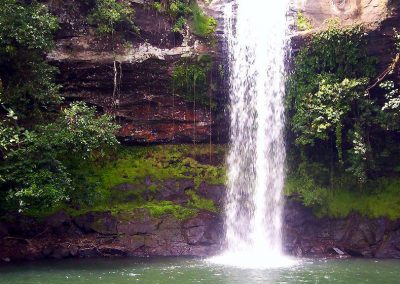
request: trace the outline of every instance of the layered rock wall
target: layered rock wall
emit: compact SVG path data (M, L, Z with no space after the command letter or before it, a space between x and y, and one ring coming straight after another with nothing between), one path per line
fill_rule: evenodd
M68 100L83 100L98 107L99 110L115 115L122 127L118 135L124 141L134 143L148 143L207 142L211 140L217 143L226 141L227 131L225 108L226 96L224 90L219 40L203 38L194 35L188 25L182 33L172 33L174 23L169 14L158 12L152 7L153 1L131 1L131 5L135 10L135 25L140 29L138 33L131 32L123 39L117 36L105 38L99 36L87 22L87 17L93 7L82 1L56 1L48 2L50 10L59 17L61 27L56 36L56 48L48 57L49 61L60 69L58 81L62 86L62 93ZM189 60L196 64L203 54L212 58L212 65L207 75L209 84L207 95L213 103L213 109L207 106L194 105L195 101L185 99L184 94L177 94L172 83L173 70L184 60ZM207 5L201 2L207 11L218 16L212 5Z
M89 212L76 217L72 217L61 211L40 221L22 216L17 217L11 222L0 222L0 259L4 261L27 259L78 257L82 258L102 256L106 257L121 256L193 256L202 257L218 254L223 246L223 222L221 214L203 211L188 219L180 220L169 214L159 217L152 217L146 209L137 209L129 213L113 214L109 212ZM386 218L369 219L354 213L345 218L317 218L310 209L293 200L288 200L284 212L284 248L287 253L299 257L349 257L400 258L400 220L392 221ZM337 249L344 253L338 255Z
M61 211L40 222L28 217L18 217L11 223L0 223L0 259L4 261L25 260L31 260L47 258L57 258L78 257L82 258L104 256L104 257L121 256L205 256L214 254L219 250L222 234L221 218L217 214L209 212L201 212L195 217L185 220L176 219L171 215L167 215L157 218L150 216L148 211L144 209L138 209L128 214L113 215L109 212L90 212L76 217L72 217Z
M386 218L379 218L373 219L361 216L354 213L345 218L318 218L313 214L312 209L305 207L299 203L288 199L285 206L284 221L285 250L289 253L296 256L321 257L338 255L333 248L337 248L343 252L345 256L385 258L400 258L400 220L390 220Z

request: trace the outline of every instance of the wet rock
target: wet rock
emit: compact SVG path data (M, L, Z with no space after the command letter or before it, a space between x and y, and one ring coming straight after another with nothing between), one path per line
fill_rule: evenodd
M192 179L171 179L164 182L163 188L155 193L155 198L158 200L164 200L173 201L174 203L181 204L185 203L189 200L189 196L184 193L188 190L193 190L195 187L194 180Z
M59 212L53 214L53 215L46 217L43 223L47 226L56 228L66 224L68 224L72 221L71 220L70 216L63 211L59 211Z
M153 220L148 220L150 221L136 222L126 222L126 221L118 223L117 228L118 233L126 234L129 235L144 234L148 234L154 232L157 228L159 221Z
M224 185L210 185L204 182L203 181L197 191L199 195L200 196L207 199L211 199L214 203L216 205L219 207L222 207L226 194L226 186Z
M137 209L132 213L128 213L122 214L118 216L119 219L117 225L117 230L119 234L123 234L132 236L138 234L150 234L156 230L161 221L160 219L152 218L149 213L147 209Z
M145 244L145 236L143 235L136 235L132 236L124 236L119 238L119 242L125 249L125 250L134 252L136 250L144 246Z
M186 230L185 233L188 244L193 245L197 244L198 243L202 240L203 237L205 232L205 227L203 226L199 226L201 227L193 227Z
M183 226L184 230L185 228L184 235L186 239L189 244L200 244L205 245L220 244L223 238L223 226L222 221L220 216L214 213L208 212L203 211L193 218L184 222Z
M0 222L0 238L4 237L8 235L8 228L4 223Z
M78 256L82 258L90 258L100 256L101 254L97 248L95 247L92 247L88 248L80 248L78 251Z
M45 229L41 234L45 235L54 234L60 236L66 235L73 236L77 236L81 235L81 231L74 225L70 216L63 211L61 211L47 217L43 220L43 225Z
M126 44L122 39L114 38L113 42L98 37L92 27L87 24L86 17L92 7L88 3L76 0L49 2L49 9L60 18L60 29L56 36L56 49L48 55L49 61L61 70L57 81L63 85L62 91L64 96L71 100L82 100L97 106L99 110L111 113L116 116L121 128L118 134L119 138L127 142L140 143L190 142L194 139L198 142L207 142L211 134L215 142L222 142L227 139L228 128L224 126L227 116L221 103L227 97L218 70L221 62L219 46L213 47L187 30L181 34L171 32L174 22L167 14L158 12L148 7L148 3L132 3L135 10L135 24L139 29L139 34L131 33L126 37ZM213 82L210 94L218 105L218 110L210 114L207 107L198 107L193 111L193 102L173 93L172 82L172 70L182 59L195 58L205 53L210 54L215 60L212 73ZM114 82L114 59L117 63L118 80L118 100L113 96ZM211 4L207 10L213 9ZM196 138L192 135L196 130Z
M0 240L0 258L8 258L12 260L35 259L40 257L41 253L31 245L31 243L26 239L10 237L6 237Z
M67 243L63 244L58 244L57 243L53 244L46 245L41 249L41 253L44 257L48 258L61 259L72 256L76 256L78 252L78 248L75 246L71 245Z
M50 256L53 251L53 247L51 246L45 246L44 248L43 246L41 253L46 257Z
M374 256L378 258L400 258L400 230L395 230L397 231L390 232L384 239L382 243L378 248Z
M69 245L69 254L73 257L77 256L79 251L79 249L77 245Z
M112 216L110 212L89 212L89 213L73 218L74 223L86 233L95 232L102 234L109 235L117 234L117 219Z
M395 233L398 222L392 222L385 218L369 219L356 214L352 214L345 218L336 219L332 218L319 218L315 217L310 209L306 208L299 203L289 199L286 204L284 212L284 247L287 252L294 255L311 256L323 256L336 255L332 248L337 248L351 256L362 257L369 257L396 258L400 257L397 248L400 241Z
M218 245L201 245L199 246L190 246L187 252L185 253L188 255L203 257L206 257L212 255L217 255L220 251L221 253L221 247Z
M51 253L51 257L57 259L62 259L67 257L70 256L70 252L69 248L63 246L59 246L59 247L54 248L53 252Z
M167 230L180 229L182 225L182 221L175 218L175 217L171 215L168 215L164 216L161 222L158 227L158 230Z
M125 248L111 247L103 246L99 248L99 252L104 256L126 256L127 254L126 250Z
M40 224L38 224L36 220L34 218L26 216L20 215L16 215L13 219L9 221L7 226L9 235L16 237L28 238L33 237L41 233L45 230L45 227Z

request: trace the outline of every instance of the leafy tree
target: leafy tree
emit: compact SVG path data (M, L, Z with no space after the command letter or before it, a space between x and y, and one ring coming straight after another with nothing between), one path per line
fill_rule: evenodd
M46 51L50 50L53 45L52 36L53 38L53 33L58 27L58 23L55 17L48 13L46 6L35 1L28 5L23 5L22 1L12 0L3 0L0 9L0 40L1 46L0 50L9 54L16 52L19 47L24 46L31 50Z
M53 32L57 29L58 25L57 19L48 12L46 6L35 1L30 4L23 4L22 2L14 0L4 0L0 8L0 79L2 83L2 87L1 98L3 103L10 106L18 115L22 119L40 115L43 110L54 109L61 99L58 93L58 87L54 82L54 76L56 69L48 65L45 61L45 52L49 51L54 45L52 37Z
M96 116L96 109L81 102L75 102L62 111L62 115L52 123L38 126L30 133L19 147L9 152L3 164L0 168L0 175L2 179L0 185L7 193L7 207L12 208L17 208L22 211L51 208L58 205L63 201L67 201L74 189L73 184L73 177L69 172L63 162L69 158L76 157L86 159L97 153L102 153L103 149L118 143L115 136L118 127L109 115Z
M89 23L94 25L97 27L97 31L102 35L111 35L115 32L118 25L125 24L130 29L136 29L134 22L134 11L127 2L123 1L118 2L115 0L96 0L95 7L92 11L88 18Z
M4 0L0 8L0 199L1 209L16 210L26 213L39 212L53 208L69 200L76 190L76 179L68 161L73 158L77 160L88 159L92 157L102 155L107 148L117 143L115 133L118 128L109 115L97 115L94 107L90 107L81 102L76 102L65 108L61 106L62 98L59 93L59 86L54 82L55 68L46 63L46 54L53 46L53 33L58 27L57 19L49 13L45 6L35 1Z
M335 168L339 174L345 168L361 183L365 183L368 178L372 178L379 170L378 165L384 157L381 149L391 152L395 156L399 149L380 138L384 136L391 137L390 131L398 131L400 124L397 105L398 101L398 88L389 81L380 84L382 91L371 92L371 82L375 75L374 66L375 60L367 55L367 48L366 34L361 26L356 26L341 28L336 25L330 25L328 29L315 34L295 58L295 66L294 71L289 80L287 103L291 126L297 149L301 152L300 163L306 161L324 162L326 166L330 160L331 176ZM318 155L314 155L316 148L323 149ZM336 155L328 150L333 146L336 150Z

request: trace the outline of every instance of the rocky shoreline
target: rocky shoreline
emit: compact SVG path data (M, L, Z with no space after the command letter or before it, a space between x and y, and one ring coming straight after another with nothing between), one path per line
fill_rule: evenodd
M132 212L116 215L106 212L90 212L74 217L61 211L40 221L24 216L15 216L14 221L0 222L0 259L4 262L24 260L75 258L137 256L135 257L161 256L185 256L204 257L214 255L221 251L223 236L223 219L220 213L201 211L195 216L185 220L178 219L171 214L156 218L151 216L147 209L138 209ZM295 201L288 200L285 207L284 220L284 248L287 253L299 257L354 257L377 258L400 258L400 220L392 221L385 218L369 219L354 213L343 219L321 218L315 217L310 209Z
M18 260L33 260L46 258L57 259L72 257L86 258L91 257L132 256L209 256L218 250L222 233L221 219L218 215L207 212L201 212L195 217L184 221L176 219L171 214L160 218L151 218L146 210L138 209L131 217L127 215L117 217L108 212L91 212L74 218L63 212L59 212L38 223L31 218L19 216L13 223L1 224L0 231L3 237L0 241L0 257L3 261Z

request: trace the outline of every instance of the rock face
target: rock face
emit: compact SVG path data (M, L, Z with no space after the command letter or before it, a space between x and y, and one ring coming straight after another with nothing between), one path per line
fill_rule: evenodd
M301 0L297 2L297 9L303 11L306 16L314 27L321 27L327 19L335 17L340 19L345 24L349 24L362 23L367 25L376 26L384 19L389 16L391 6L393 1L387 0L321 0L317 1L309 0Z
M56 48L48 57L49 61L60 69L58 80L62 87L63 95L69 100L83 100L95 106L101 111L115 115L122 127L118 135L121 140L131 143L162 143L209 142L210 138L215 143L227 142L229 127L227 108L227 77L221 70L228 69L225 60L226 46L223 41L223 15L224 3L229 0L198 1L200 7L207 13L215 17L219 23L213 45L209 40L194 35L188 26L182 33L172 33L173 21L167 14L158 12L152 8L152 0L129 0L135 11L135 23L140 30L139 34L129 33L123 42L120 37L110 38L100 38L86 21L92 7L85 1L73 0L69 1L53 0L47 2L51 11L59 17L61 27L56 36ZM302 11L316 29L323 28L325 20L335 17L340 18L343 24L364 23L370 28L370 54L379 58L379 70L384 70L393 59L392 48L393 27L400 27L398 16L399 5L397 0L302 0L296 2L295 11ZM195 62L204 54L210 55L213 63L208 73L209 90L206 95L213 101L213 108L196 104L182 94L177 94L172 82L173 70L184 60ZM295 53L313 31L297 33L292 40L292 48Z
M101 38L87 22L87 17L92 7L84 1L55 1L48 2L49 9L59 17L61 27L56 36L56 48L48 57L49 61L60 69L58 80L62 87L63 95L70 100L83 100L98 107L99 111L110 113L116 116L122 127L118 135L122 140L133 143L195 142L208 142L211 137L214 142L225 142L227 133L224 105L226 98L220 73L221 58L218 44L212 45L209 40L194 36L188 26L183 33L172 33L174 22L167 14L158 12L152 7L152 1L130 1L135 11L135 24L140 30L139 34L129 33L123 41L121 36ZM185 99L184 94L177 94L172 83L173 69L185 59L196 63L199 57L205 54L212 58L212 66L208 73L210 87L207 95L214 103L213 110L199 104L194 108L194 101ZM212 12L213 6L209 5L206 10Z
M61 212L47 218L43 222L27 227L21 227L18 232L7 234L0 239L0 259L10 260L52 258L110 256L204 256L214 254L218 252L222 238L222 229L221 218L217 214L209 212L201 212L196 216L187 220L179 220L171 215L155 218L150 216L147 210L139 209L128 214L113 215L109 212L92 212L73 218ZM21 216L14 220L17 224L28 222ZM12 227L11 224L1 223L2 228Z
M151 211L144 207L116 212L104 211L97 211L83 213L77 216L69 216L64 210L40 220L25 216L17 215L6 216L6 221L0 221L0 259L7 260L51 258L115 256L206 256L215 254L219 252L223 238L223 223L221 214L204 210L198 210L194 216L179 219L171 213L151 215ZM171 179L165 181L161 186L161 190L154 190L150 193L143 193L143 197L155 201L169 201L184 206L189 201L187 191L196 189L193 179ZM198 186L197 191L198 196L207 200L212 200L218 208L222 208L225 186L209 185L204 182ZM124 183L112 189L114 191L122 191L127 198L121 202L129 202L129 193L134 193L137 189L134 184Z
M146 209L137 209L131 212L112 214L108 212L90 212L73 218L64 212L59 212L38 222L28 217L18 216L12 221L0 223L0 259L8 260L77 257L84 258L102 256L108 257L117 256L195 256L200 257L214 255L221 251L224 236L222 214L202 211L195 216L185 220L180 220L171 215L165 215L161 217L152 217ZM300 257L339 257L400 258L400 221L391 221L385 218L371 219L354 214L342 219L322 218L315 217L310 209L293 200L287 200L284 213L284 249L289 254Z
M294 12L301 11L305 17L312 24L313 29L306 31L295 32L291 40L291 47L294 54L309 40L313 33L319 30L324 29L327 25L326 21L330 19L336 18L340 20L340 25L345 26L357 24L361 24L366 28L368 43L368 55L377 58L377 69L379 73L387 68L392 62L395 56L394 45L394 29L400 30L400 5L399 1L383 0L322 0L316 1L306 0L298 1Z
M313 215L311 209L307 208L296 202L289 200L286 204L285 210L284 229L284 234L285 238L284 242L286 251L292 255L301 256L318 257L330 255L334 256L338 254L333 248L337 248L348 256L385 258L400 258L400 221L391 221L385 218L369 219L356 214L352 214L345 218L340 219L324 218L318 218Z

